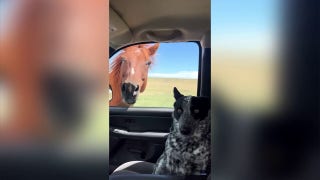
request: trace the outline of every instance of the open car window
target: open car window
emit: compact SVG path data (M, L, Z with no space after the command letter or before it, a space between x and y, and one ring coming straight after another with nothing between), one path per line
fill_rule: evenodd
M109 102L110 106L121 107L173 107L174 100L173 93L173 88L176 87L186 95L197 96L198 78L199 54L199 44L194 42L179 42L177 43L159 43L137 44L124 48L118 51L110 58L109 75L110 84L109 89Z

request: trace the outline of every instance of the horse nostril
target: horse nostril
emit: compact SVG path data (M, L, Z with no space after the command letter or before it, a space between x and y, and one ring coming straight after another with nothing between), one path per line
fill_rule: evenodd
M138 84L135 90L136 91L140 90L139 89L139 85Z

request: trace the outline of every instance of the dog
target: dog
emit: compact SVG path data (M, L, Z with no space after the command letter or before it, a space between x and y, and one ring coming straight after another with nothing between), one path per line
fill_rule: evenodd
M200 175L209 174L210 170L210 131L211 133L210 124L210 99L206 97L185 96L179 92L175 86L173 90L175 101L173 114L172 112L173 123L165 144L165 149L163 153L156 162L153 174L182 176L191 175Z

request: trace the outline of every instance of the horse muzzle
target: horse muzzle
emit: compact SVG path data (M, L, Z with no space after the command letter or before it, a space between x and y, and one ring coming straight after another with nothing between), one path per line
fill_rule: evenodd
M137 96L139 92L139 85L134 85L130 83L123 83L121 86L122 95L124 102L131 105L135 103L137 98Z

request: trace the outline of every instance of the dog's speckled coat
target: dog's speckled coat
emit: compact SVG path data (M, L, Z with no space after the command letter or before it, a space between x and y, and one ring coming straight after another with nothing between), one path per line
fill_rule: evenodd
M166 141L164 153L160 157L155 165L154 174L173 175L198 175L210 172L210 102L210 98L204 97L184 96L174 87L174 96L176 100L174 104L174 111L172 115L173 119L173 123L170 132Z

